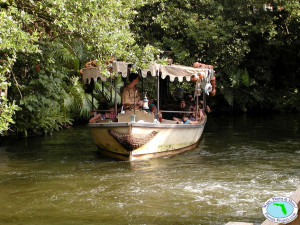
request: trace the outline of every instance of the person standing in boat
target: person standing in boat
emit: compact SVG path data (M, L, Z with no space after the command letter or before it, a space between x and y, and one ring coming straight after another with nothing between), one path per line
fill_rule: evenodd
M140 99L140 95L136 87L136 86L139 82L139 75L136 73L130 73L129 77L129 81L130 83L126 86L124 88L122 94L122 104L125 109L132 109L134 106L135 103L135 107L139 107L142 106L143 102Z

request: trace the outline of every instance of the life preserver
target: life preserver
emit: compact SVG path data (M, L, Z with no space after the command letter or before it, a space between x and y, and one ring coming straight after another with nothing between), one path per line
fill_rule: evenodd
M193 67L196 68L207 68L207 65L202 63L196 62L194 62Z
M92 67L92 62L91 61L84 64L86 65L83 67L87 68Z
M190 79L192 81L197 82L199 80L199 76L197 75L192 75Z
M211 82L206 84L204 90L207 95L215 96L216 92L215 84L216 82L216 77L214 76L212 76L210 81ZM212 65L208 65L197 62L194 62L193 67L196 68L203 68L213 70L214 67ZM205 73L203 72L201 72L196 75L191 76L191 81L197 82L199 80L205 77Z
M193 67L196 68L200 68L200 63L198 62L194 62Z
M112 63L115 59L116 58L112 57L108 59L104 62L107 64L107 65Z
M191 77L191 81L197 82L199 80L205 77L205 73L203 71L201 72L196 75L192 75Z
M215 89L211 91L210 94L211 96L215 96L216 92L216 89Z
M99 60L94 60L92 61L91 62L91 66L93 67L97 67L98 61Z
M213 70L214 67L211 65L207 65L209 69Z
M212 90L210 91L210 95L213 96L216 94L216 90L215 86L216 82L216 77L213 75L211 78L210 83L212 87Z
M198 73L199 79L201 79L205 77L205 72L201 71L203 72Z
M87 62L86 62L84 67L86 68L93 67L97 67L98 61L99 60L95 60Z

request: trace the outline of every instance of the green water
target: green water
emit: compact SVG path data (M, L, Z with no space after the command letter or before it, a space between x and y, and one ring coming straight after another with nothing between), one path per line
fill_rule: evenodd
M3 141L0 148L0 224L52 224L217 224L225 224L230 221L252 222L256 224L263 222L262 203L274 196L288 196L300 186L300 115L289 114L285 115L254 116L218 117L209 116L200 145L194 150L168 158L162 158L136 162L122 162L99 157L87 127L74 127L48 136L25 139L12 139Z

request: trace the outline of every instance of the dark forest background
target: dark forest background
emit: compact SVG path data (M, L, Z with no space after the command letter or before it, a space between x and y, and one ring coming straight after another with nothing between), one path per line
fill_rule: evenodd
M50 132L88 118L92 107L91 94L83 83L79 71L87 61L97 59L103 74L107 74L106 61L112 57L122 60L136 62L137 68L143 68L160 53L167 50L174 63L191 66L196 61L213 65L216 71L217 95L209 99L209 103L215 112L255 112L300 111L300 100L299 91L300 85L299 66L300 50L299 28L300 20L300 2L292 0L276 0L270 1L254 0L248 1L230 0L167 0L160 1L150 0L118 0L104 1L86 0L68 1L58 0L54 1L46 0L35 1L23 0L0 0L0 84L1 88L0 117L0 135L11 133L33 134ZM109 96L111 85L109 81L105 83L97 82L93 93L95 97L94 107L98 107L101 102L109 100ZM122 86L122 80L118 79L118 87Z

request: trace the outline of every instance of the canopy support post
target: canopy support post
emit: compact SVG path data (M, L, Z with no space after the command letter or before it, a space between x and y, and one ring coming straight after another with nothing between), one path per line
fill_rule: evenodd
M110 102L112 102L112 77L110 77Z
M197 122L198 116L198 105L199 107L198 102L199 98L197 93L196 98L196 114L195 118ZM201 109L200 108L200 110L201 110Z
M159 78L159 73L157 70L157 112L159 112L160 98L159 93L160 95L159 91L159 89L160 81L159 83L160 77Z
M141 84L142 82L142 95L144 92L144 78L142 76L141 82L142 80Z
M93 89L92 91L92 95L91 93L92 97L92 110L94 110L94 100Z
M203 92L203 110L204 114L206 110L206 94L207 93Z
M115 115L117 115L117 76L115 76L114 84L115 92L114 104L115 108Z
M92 78L90 85L92 86L91 90L92 88L91 92L92 102L92 110L94 110L94 88L95 84L94 86L94 81Z

